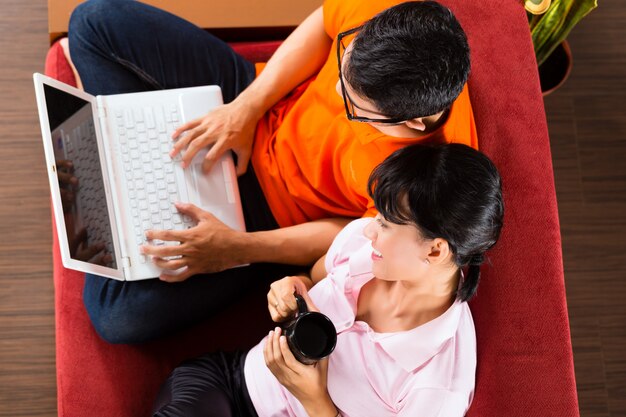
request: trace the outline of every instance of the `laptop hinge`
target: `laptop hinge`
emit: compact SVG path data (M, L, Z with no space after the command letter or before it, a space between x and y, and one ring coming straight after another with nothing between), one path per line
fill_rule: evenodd
M106 108L102 106L98 106L98 117L101 119L106 118Z
M122 267L125 269L129 269L131 266L130 258L128 257L122 257Z

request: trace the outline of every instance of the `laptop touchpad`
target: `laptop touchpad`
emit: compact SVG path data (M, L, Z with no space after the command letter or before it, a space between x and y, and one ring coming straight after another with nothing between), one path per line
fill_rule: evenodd
M188 189L192 202L200 207L207 208L225 204L228 204L228 197L225 182L221 170L215 168L208 174L203 174L201 162L192 165L189 170L192 175L191 182L187 184L192 186L195 190Z

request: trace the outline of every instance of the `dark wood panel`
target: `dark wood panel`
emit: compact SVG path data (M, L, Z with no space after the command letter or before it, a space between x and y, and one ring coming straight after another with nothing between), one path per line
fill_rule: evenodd
M551 135L551 148L555 177L555 183L559 185L556 190L558 202L582 202L582 185L575 124L574 115L574 102L572 96L553 94L545 98L545 107L552 109L547 116Z
M604 360L599 328L599 320L593 309L585 307L582 312L578 305L572 311L572 305L583 301L570 297L568 292L568 300L570 304L570 316L575 316L580 318L571 322L571 329L572 341L575 347L575 363L581 416L588 417L610 417L608 405L608 392L606 386L606 377L603 365ZM584 381L579 380L584 376ZM586 307L590 303L584 303ZM595 299L590 302L595 303Z
M42 71L47 45L47 9L45 0L4 0L0 17L0 48L2 61L0 67L0 150L3 162L0 166L0 237L0 281L0 410L0 416L56 416L56 391L53 294L50 251L51 247L49 196L32 82L32 71Z
M626 416L626 158L626 112L623 104L626 100L626 3L605 1L576 27L569 38L574 57L574 68L566 85L545 100L551 140L562 235L566 285L581 416L587 417Z

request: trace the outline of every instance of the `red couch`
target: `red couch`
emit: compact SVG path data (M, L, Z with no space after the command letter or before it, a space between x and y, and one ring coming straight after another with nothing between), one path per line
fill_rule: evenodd
M485 268L477 297L471 302L478 338L478 363L476 393L468 417L579 416L564 285L559 226L549 142L543 104L526 17L519 0L475 2L444 0L460 20L468 35L472 52L470 91L476 117L481 149L493 159L503 176L506 210L505 226L499 244L489 255L490 265ZM140 346L109 345L101 340L92 329L81 299L83 275L62 267L55 235L54 247L58 404L59 416L104 416L131 417L147 415L159 384L180 360L219 348L249 347L259 339L270 326L263 293L254 294L208 322L164 340ZM46 61L46 74L69 83L75 81L59 48L53 46ZM266 60L277 43L254 43L236 46L242 53L254 60ZM229 325L241 323L244 313L250 321L247 332L234 333Z

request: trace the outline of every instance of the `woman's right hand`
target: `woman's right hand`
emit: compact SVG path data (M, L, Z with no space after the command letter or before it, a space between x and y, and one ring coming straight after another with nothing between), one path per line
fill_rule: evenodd
M271 317L274 322L281 322L293 317L298 309L296 299L294 293L303 294L307 292L313 285L312 281L306 276L303 275L299 276L288 276L272 283L269 291L267 295L268 307Z
M217 107L205 116L189 122L179 127L172 136L176 141L169 155L173 158L182 152L182 168L188 167L195 155L204 148L211 146L204 158L203 169L206 174L226 150L233 150L237 156L237 176L245 173L250 159L256 124L263 113L254 111L251 106L243 100L236 100L230 103Z

